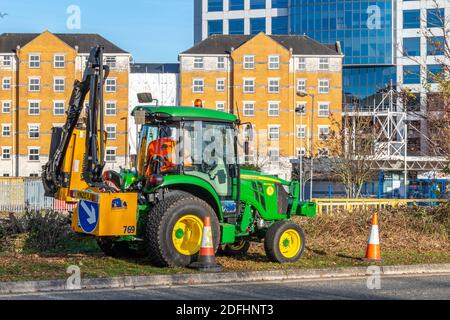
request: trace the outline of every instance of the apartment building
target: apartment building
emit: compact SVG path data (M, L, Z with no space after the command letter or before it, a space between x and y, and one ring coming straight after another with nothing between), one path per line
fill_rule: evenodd
M97 34L56 34L46 31L40 34L18 33L4 33L0 35L0 121L1 125L0 140L1 149L0 160L0 176L36 176L40 174L42 166L48 161L52 127L61 126L65 123L65 114L75 79L82 79L84 69L91 47L100 44L105 47L105 63L110 66L111 72L105 84L105 119L108 138L106 153L107 167L116 168L125 163L127 140L126 120L128 113L128 91L130 63L131 55Z
M323 45L305 36L291 36L267 35L262 32L256 35L213 35L186 51L180 54L180 98L182 106L192 106L197 99L201 100L204 107L233 113L239 116L242 122L248 122L252 124L256 134L250 144L250 153L245 155L245 162L258 164L265 171L288 178L291 171L290 160L297 158L301 151L304 155L324 156L328 154L326 139L333 123L341 120L342 82L342 54L339 43ZM301 114L295 112L296 108L303 110Z

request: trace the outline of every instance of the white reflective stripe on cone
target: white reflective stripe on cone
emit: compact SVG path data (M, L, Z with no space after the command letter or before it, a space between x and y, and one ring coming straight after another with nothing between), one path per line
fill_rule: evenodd
M380 244L379 236L379 232L378 225L373 225L372 228L368 242L370 244Z

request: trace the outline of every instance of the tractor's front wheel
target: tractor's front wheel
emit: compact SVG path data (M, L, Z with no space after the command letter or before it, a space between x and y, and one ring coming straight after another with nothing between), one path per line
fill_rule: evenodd
M303 253L305 245L305 238L303 230L296 224L288 221L278 221L268 228L264 241L264 245L266 254L270 260L274 262L285 263L295 262L299 260Z
M215 250L217 250L220 239L220 227L218 219L213 209L204 201L187 192L179 191L172 191L165 195L163 200L156 204L149 213L144 238L146 248L149 259L154 265L162 267L172 266L175 267L186 267L197 259L201 244L205 217L209 216L210 218Z

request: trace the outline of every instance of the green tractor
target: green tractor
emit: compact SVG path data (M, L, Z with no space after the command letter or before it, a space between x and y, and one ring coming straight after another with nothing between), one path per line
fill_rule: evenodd
M200 248L204 217L210 216L213 235L213 242L216 248L221 247L221 253L229 255L242 255L246 253L252 241L263 241L266 253L270 260L282 263L296 261L301 257L305 244L304 231L289 219L294 215L315 217L316 209L315 203L298 201L300 189L298 182L290 182L258 172L241 169L239 163L237 132L240 126L239 120L232 114L202 108L138 106L133 112L141 126L136 170L122 172L117 183L122 192L134 191L139 193L138 202L137 236L108 240L105 252L111 252L111 247L117 245L123 250L140 243L153 263L158 266L186 266L195 260Z
M132 112L140 129L136 160L132 170L104 171L105 161L105 146L103 104L102 89L109 70L103 63L103 47L97 46L91 52L83 80L75 83L64 128L53 128L49 162L44 166L42 177L46 195L65 201L77 203L72 218L72 230L76 232L96 237L100 247L106 255L118 256L141 252L157 266L187 266L196 260L200 249L205 217L210 218L215 250L220 247L223 254L241 255L246 253L252 241L263 241L266 253L270 260L282 263L298 261L305 247L305 237L301 228L289 219L294 216L316 216L316 203L299 201L300 187L298 182L291 182L257 172L240 168L238 132L243 125L235 115L208 109L187 107L139 106ZM81 118L85 96L91 91L85 120ZM140 103L152 102L151 94L140 94Z

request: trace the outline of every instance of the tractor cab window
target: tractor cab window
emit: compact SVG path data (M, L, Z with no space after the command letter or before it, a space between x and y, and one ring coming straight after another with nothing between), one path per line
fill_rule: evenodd
M182 147L180 151L181 161L185 174L197 176L210 183L214 188L220 197L226 198L232 195L232 179L230 176L230 166L235 164L234 131L232 125L220 123L201 121L183 122L181 127Z
M138 172L143 175L148 176L155 174L167 173L176 168L177 162L176 151L175 153L178 129L175 125L145 125L141 131L140 140L140 157L138 161Z

